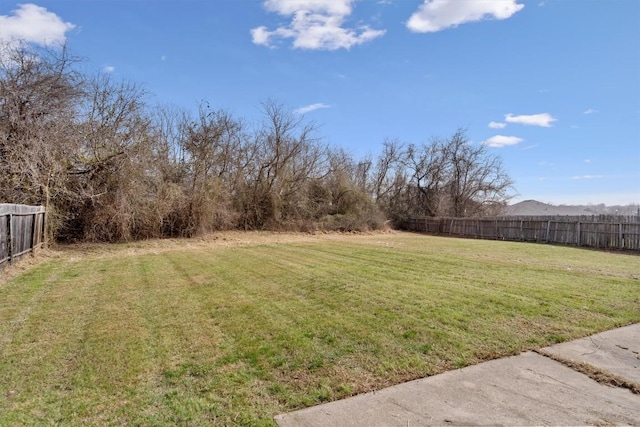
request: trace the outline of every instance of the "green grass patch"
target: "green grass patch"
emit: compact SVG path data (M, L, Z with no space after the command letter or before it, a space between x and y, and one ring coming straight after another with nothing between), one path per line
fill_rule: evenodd
M640 321L640 257L552 246L488 241L451 239L399 233L362 236L332 236L271 241L267 238L226 247L220 239L195 245L189 241L116 245L79 256L76 249L0 284L0 425L60 424L65 425L272 425L275 414L345 397L502 356L510 355Z

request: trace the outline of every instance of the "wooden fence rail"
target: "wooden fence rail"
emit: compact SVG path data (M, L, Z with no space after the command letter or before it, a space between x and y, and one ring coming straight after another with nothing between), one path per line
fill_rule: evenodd
M543 243L551 243L603 249L611 249L635 251L640 252L640 217L609 217L605 218L575 217L500 217L496 218L414 218L407 221L404 225L407 230L464 237Z
M0 204L0 269L7 263L11 264L16 261L25 254L32 252L36 249L43 246L45 242L45 211L44 207L38 206L16 205L10 204Z

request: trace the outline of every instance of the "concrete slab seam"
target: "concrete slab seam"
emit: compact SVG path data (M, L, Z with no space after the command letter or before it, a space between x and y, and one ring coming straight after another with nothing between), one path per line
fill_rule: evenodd
M562 364L575 371L585 375L599 383L608 386L628 389L635 394L640 394L640 384L627 380L620 376L594 366L585 362L573 360L556 355L541 349L531 351L543 356L549 358Z

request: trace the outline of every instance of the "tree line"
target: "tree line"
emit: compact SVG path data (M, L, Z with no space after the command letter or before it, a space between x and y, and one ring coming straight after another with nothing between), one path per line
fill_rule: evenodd
M65 241L121 241L166 236L192 236L220 229L355 230L379 229L389 222L399 224L406 218L418 216L475 216L496 214L507 202L512 183L499 158L489 153L485 146L470 144L463 129L446 138L434 138L423 144L408 144L395 140L384 140L380 155L357 160L342 148L327 145L318 135L317 126L271 99L261 103L261 120L254 124L202 102L193 109L150 105L148 93L137 83L114 80L109 74L85 74L66 48L46 49L14 44L0 47L0 202L44 205L48 211L51 237Z

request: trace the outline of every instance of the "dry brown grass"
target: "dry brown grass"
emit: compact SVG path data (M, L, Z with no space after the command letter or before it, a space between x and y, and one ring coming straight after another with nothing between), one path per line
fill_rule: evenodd
M640 384L632 382L620 376L594 366L585 362L572 360L564 357L559 356L544 350L538 348L535 352L558 362L576 371L584 374L597 382L608 386L625 388L636 394L640 394Z
M8 281L43 264L56 259L59 259L65 255L59 250L48 248L44 248L42 249L37 249L35 253L27 254L24 255L18 260L12 264L5 263L0 270L0 287Z

